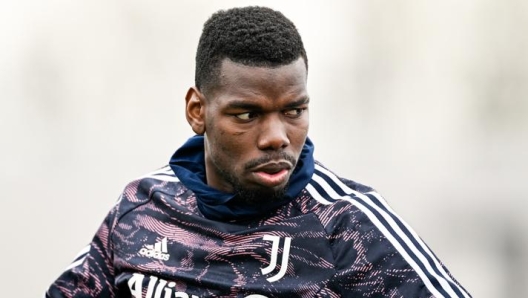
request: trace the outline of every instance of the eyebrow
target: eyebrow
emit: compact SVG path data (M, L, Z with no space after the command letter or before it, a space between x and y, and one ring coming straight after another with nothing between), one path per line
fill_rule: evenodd
M250 102L239 100L232 100L227 106L227 108L232 109L251 110L258 111L262 109L260 105ZM310 100L309 97L306 96L285 105L285 108L293 108L304 104L308 104Z
M286 105L285 107L290 108L296 107L304 104L308 104L310 100L311 99L307 96L305 97L303 97L297 100L287 104Z

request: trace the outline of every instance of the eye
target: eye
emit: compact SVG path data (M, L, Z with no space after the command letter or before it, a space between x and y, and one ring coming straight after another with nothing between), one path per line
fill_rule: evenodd
M302 114L306 109L307 108L294 108L296 109L292 109L284 111L284 114L289 117L294 118L300 117Z
M256 117L257 115L256 113L252 112L248 112L244 113L233 115L237 118L241 120L246 120L244 121L250 120Z

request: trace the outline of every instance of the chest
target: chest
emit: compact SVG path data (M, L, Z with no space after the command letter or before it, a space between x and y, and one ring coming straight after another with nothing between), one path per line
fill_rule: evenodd
M312 214L305 214L291 217L279 216L266 221L242 224L226 223L211 221L197 215L174 212L143 212L139 210L126 215L115 228L111 238L114 252L115 284L120 297L144 297L148 298L169 297L286 297L314 297L323 289L334 274L334 261L327 235L317 218Z

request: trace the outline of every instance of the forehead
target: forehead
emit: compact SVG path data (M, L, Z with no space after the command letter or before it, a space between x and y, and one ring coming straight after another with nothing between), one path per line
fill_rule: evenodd
M257 66L251 66L234 62L229 59L224 59L221 64L218 80L215 93L219 96L228 94L233 95L264 95L268 97L280 97L289 94L297 93L306 96L307 72L303 57L289 64L275 67Z

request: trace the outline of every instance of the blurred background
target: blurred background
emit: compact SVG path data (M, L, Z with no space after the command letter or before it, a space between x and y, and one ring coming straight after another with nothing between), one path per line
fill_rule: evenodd
M312 99L310 135L316 145L316 157L341 175L376 188L425 241L474 297L528 297L528 194L528 14L527 0L412 1L408 0L384 1L109 1L22 0L0 2L0 153L2 201L0 220L3 297L39 297L90 239L128 181L166 164L172 153L193 133L184 119L184 95L194 81L194 55L203 23L216 10L235 6L264 5L280 10L296 24L304 40L309 58L309 91Z

